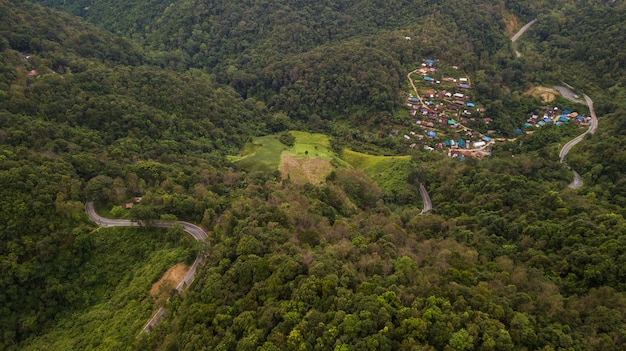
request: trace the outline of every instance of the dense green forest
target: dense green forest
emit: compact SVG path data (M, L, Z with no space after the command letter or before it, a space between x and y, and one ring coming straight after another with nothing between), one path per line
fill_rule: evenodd
M65 14L22 0L0 0L0 349L283 350L621 350L626 346L626 245L625 139L622 132L626 115L625 33L626 6L620 1L349 1L308 3L296 0L226 1L40 1L71 13ZM548 106L524 93L532 86L568 83L594 99L601 127L568 155L568 165L583 175L582 189L568 189L572 171L559 162L559 147L582 131L572 126L542 128L517 140L495 145L490 158L460 162L441 153L412 149L389 133L393 125L406 123L407 74L427 57L457 65L472 77L473 89L494 120L492 127L507 137L527 114ZM380 155L411 155L410 168L403 185L390 191L361 170L336 162L331 173L319 184L297 183L277 170L259 171L227 160L255 136L279 133L282 143L294 143L287 131L296 129L325 132L339 158L345 148ZM84 214L84 202L93 199L103 215L137 219L180 219L199 224L209 233L209 247L199 247L178 228L99 229ZM201 249L208 258L191 288L165 302L153 302L147 290L170 267L178 262L190 263ZM537 17L537 22L516 45L522 55L517 58L506 30L512 17L523 23ZM165 319L153 332L136 337L141 326L160 303L166 305ZM426 186L435 206L431 212L422 215L419 182ZM131 210L122 207L136 197L143 198Z

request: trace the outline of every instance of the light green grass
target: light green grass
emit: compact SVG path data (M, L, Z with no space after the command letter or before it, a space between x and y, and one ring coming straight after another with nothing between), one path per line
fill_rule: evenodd
M247 144L238 155L229 157L232 162L235 162L242 167L253 171L266 172L270 172L278 169L280 163L282 152L288 148L278 140L278 135L274 134L255 138L252 143Z
M254 171L274 171L279 169L283 154L298 158L315 158L329 161L336 167L345 167L363 170L378 183L385 192L401 191L405 186L408 175L411 171L410 156L375 156L344 149L340 158L331 148L329 136L323 134L298 131L289 131L295 139L294 147L287 147L279 141L277 134L255 138L252 143L245 146L237 156L231 156L231 160L244 168Z
M287 147L278 140L279 134L274 134L255 138L252 142L245 145L238 155L228 157L229 161L237 163L241 167L252 171L271 172L279 169L280 164L283 152L292 157L301 158L317 158L329 161L346 166L330 147L330 141L328 136L323 134L298 131L290 131L289 133L296 139L293 147Z
M343 149L343 160L350 164L353 168L364 170L373 180L377 182L383 191L387 192L402 191L405 187L409 173L411 173L410 156L377 156L360 153L347 149Z

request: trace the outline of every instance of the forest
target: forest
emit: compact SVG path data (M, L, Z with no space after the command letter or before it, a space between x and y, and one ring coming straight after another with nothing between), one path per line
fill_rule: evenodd
M626 345L626 208L626 141L622 132L626 118L625 40L626 5L618 1L525 1L486 0L317 2L313 5L299 0L231 1L45 1L0 0L0 336L0 350L622 350ZM568 84L594 100L600 128L572 150L565 165L559 162L559 148L583 130L570 126L550 126L495 145L489 158L457 160L441 152L412 149L389 132L406 121L407 74L428 57L458 66L472 77L473 89L494 121L490 128L507 137L524 116L551 105L526 93L534 87ZM297 181L278 169L252 167L228 158L253 144L256 137L275 135L285 150L294 145L296 130L322 133L331 140L327 151L335 153L331 171L316 183ZM202 226L210 238L205 246L195 242L179 228L99 228L83 211L86 201L94 201L101 216L139 220L183 220ZM200 252L207 257L193 284L180 294L169 291L150 294L151 287L175 264L189 265ZM348 151L379 157L404 156L406 164L377 176L348 162ZM166 306L164 320L147 335L141 327L159 306ZM419 184L426 186L434 209L423 215ZM532 19L538 20L514 46L510 34ZM568 189L573 169L582 175L583 187ZM306 149L305 163L321 152L316 147Z

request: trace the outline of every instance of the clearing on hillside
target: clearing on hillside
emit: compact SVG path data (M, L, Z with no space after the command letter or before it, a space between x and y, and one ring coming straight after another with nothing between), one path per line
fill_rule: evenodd
M554 89L550 87L544 87L538 86L540 87L533 87L527 91L525 93L530 95L534 97L539 97L541 98L543 102L551 102L555 100L556 96L556 95L560 93Z
M229 161L238 163L242 167L252 171L267 172L275 171L279 166L281 159L282 152L288 149L288 147L280 142L277 135L275 134L255 138L252 142L245 145L237 156L228 156Z
M150 290L150 295L154 298L158 300L160 298L167 298L171 290L175 289L178 284L184 277L188 270L188 266L181 262L167 270L159 280L153 284Z
M511 38L522 26L522 25L517 17L512 13L508 11L504 10L503 11L502 15L506 26L506 31L509 35Z
M333 168L330 161L317 158L298 158L287 155L283 155L279 169L283 179L290 178L294 183L301 184L309 183L318 184L324 181Z
M360 153L347 149L343 149L343 160L350 164L355 168L364 170L373 180L377 182L383 191L390 193L403 191L406 186L408 176L411 171L410 156L377 156Z
M289 178L293 181L301 184L308 182L316 184L324 180L327 175L332 171L333 165L343 163L330 148L330 139L324 134L297 131L288 132L294 137L294 146L288 147L280 142L278 134L270 135L256 138L244 147L237 156L230 156L229 159L243 167L253 171L268 172L279 170L283 178Z

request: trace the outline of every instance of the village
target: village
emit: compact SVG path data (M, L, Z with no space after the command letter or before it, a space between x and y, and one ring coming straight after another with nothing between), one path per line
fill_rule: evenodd
M425 59L419 68L408 73L407 77L414 91L408 94L406 103L412 123L407 134L403 135L404 140L414 149L420 147L428 151L439 150L451 157L457 157L461 160L467 157L482 158L491 155L491 146L497 141L511 141L516 139L507 139L499 136L496 130L488 128L493 119L486 115L487 109L476 101L473 94L470 77L460 72L457 66L442 65L441 70L434 59ZM541 113L530 113L524 125L514 131L516 137L525 134L531 134L534 130L553 122L556 126L571 122L575 123L580 127L587 126L591 118L566 109L562 110L558 107L550 107ZM467 126L480 124L486 128L483 133Z

